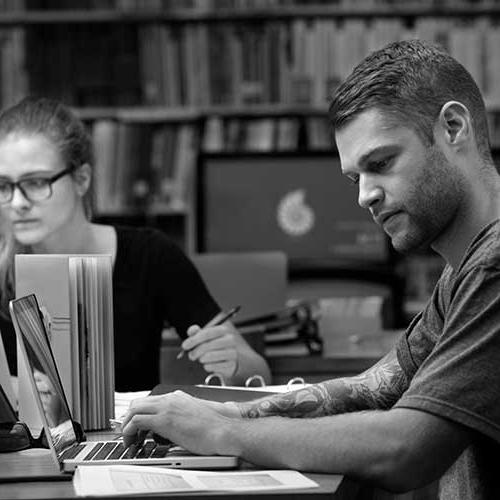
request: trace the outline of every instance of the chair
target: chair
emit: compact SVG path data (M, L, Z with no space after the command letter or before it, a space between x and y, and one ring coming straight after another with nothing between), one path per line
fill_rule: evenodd
M283 252L272 251L268 252L210 253L192 255L191 259L199 271L213 297L224 311L238 305L242 307L234 321L235 322L276 311L285 308L287 289L287 258ZM189 361L187 356L177 360L180 341L176 338L163 341L160 362L160 378L162 383L183 384L202 383L207 374L199 364ZM261 336L249 335L244 338L258 352L263 353L264 344Z

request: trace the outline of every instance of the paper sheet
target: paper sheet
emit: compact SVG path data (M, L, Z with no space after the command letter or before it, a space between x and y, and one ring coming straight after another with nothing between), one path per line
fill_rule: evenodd
M143 466L99 466L85 465L77 468L73 481L76 494L80 496L119 495L195 491L252 491L309 488L318 487L318 484L297 471L289 470L271 470L216 472L185 470Z
M283 385L276 385L254 386L249 387L239 386L219 386L211 385L207 387L215 388L240 390L269 392L272 393L284 393L293 391L307 387L311 385L311 384L298 381L296 382L290 383ZM206 387L206 385L198 384L201 387Z
M143 391L127 392L115 392L115 418L120 421L128 409L131 401L140 398L145 397L152 391L148 390Z

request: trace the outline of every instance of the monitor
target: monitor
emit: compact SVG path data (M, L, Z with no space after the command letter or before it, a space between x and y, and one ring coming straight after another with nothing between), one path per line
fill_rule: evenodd
M390 252L388 239L380 228L374 222L369 212L359 207L357 203L357 187L342 175L338 155L332 153L214 154L201 155L198 166L197 189L197 251L202 252L225 252L282 250L286 254L292 268L295 263L344 260L362 263L387 263Z

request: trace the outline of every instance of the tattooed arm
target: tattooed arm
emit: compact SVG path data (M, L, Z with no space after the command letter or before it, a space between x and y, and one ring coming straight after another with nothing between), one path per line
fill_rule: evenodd
M398 361L395 347L390 352L371 368L357 376L330 380L288 393L275 395L249 402L236 404L243 417L254 418L270 416L305 417L315 417L371 409L388 409L396 402L408 386L408 381Z

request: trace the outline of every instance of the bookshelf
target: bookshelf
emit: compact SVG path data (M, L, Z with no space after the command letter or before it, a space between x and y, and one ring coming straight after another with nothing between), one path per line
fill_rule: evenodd
M326 116L330 91L350 72L351 68L369 52L390 41L410 37L428 38L442 44L473 73L485 96L489 112L492 143L500 160L500 13L499 0L411 0L396 2L389 0L338 0L311 2L296 0L74 0L5 0L0 3L0 106L6 107L28 93L53 96L72 106L88 125L98 149L96 206L98 221L154 224L172 233L187 251L192 250L194 168L199 152L219 153L258 152L271 155L282 152L333 151ZM414 290L424 290L427 285L419 283Z

